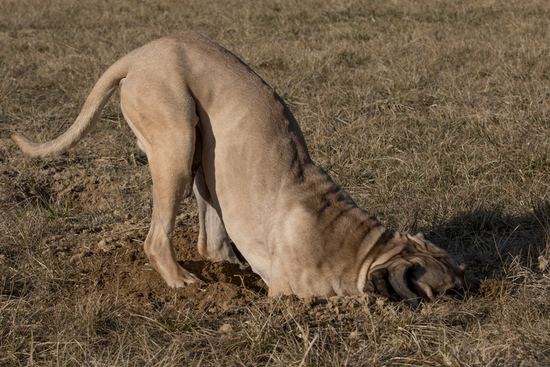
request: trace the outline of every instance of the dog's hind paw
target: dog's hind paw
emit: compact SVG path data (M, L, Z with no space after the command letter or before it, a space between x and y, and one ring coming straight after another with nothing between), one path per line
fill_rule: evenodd
M202 284L203 282L193 274L186 270L180 267L178 270L178 274L175 279L167 280L167 284L171 289L183 288L193 283L197 283Z

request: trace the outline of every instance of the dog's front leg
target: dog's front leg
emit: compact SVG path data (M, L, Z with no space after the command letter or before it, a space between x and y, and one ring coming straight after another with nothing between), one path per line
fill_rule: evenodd
M205 257L213 261L221 261L226 260L232 263L241 263L233 250L223 222L215 208L213 207L210 193L205 182L203 167L201 167L196 171L193 190L196 198L199 210L199 234L197 247L200 254Z

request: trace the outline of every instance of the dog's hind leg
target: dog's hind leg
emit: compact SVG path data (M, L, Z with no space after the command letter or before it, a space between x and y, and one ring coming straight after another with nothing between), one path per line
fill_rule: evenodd
M170 287L177 288L198 281L196 277L177 263L172 243L175 225L175 218L186 187L193 177L192 170L198 120L194 99L188 94L181 92L174 94L172 89L157 85L159 81L147 72L133 77L128 76L121 88L121 105L123 113L128 123L145 149L153 182L153 210L149 232L144 244L144 249L151 265L155 268Z
M191 178L191 159L179 149L173 149L187 144L194 145L194 132L189 131L191 136L177 142L165 142L166 144L147 151L153 183L153 211L149 233L145 241L144 248L151 264L161 275L169 286L176 288L181 287L198 280L195 276L183 268L177 263L172 243L175 224L175 219L186 185Z
M193 188L199 209L199 235L197 247L200 254L205 257L213 261L219 261L226 260L232 263L241 263L235 254L232 247L223 222L218 213L211 203L211 197L205 182L204 173L201 166L195 174L195 179Z

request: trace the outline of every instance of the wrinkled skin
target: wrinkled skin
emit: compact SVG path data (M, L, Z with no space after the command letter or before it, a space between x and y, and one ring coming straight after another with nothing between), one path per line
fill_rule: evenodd
M382 264L375 266L370 270L365 288L365 292L377 292L393 300L405 300L409 303L416 304L421 300L432 301L439 295L451 290L466 289L467 285L465 277L465 267L457 264L449 255L426 240L420 233L415 236L402 236L398 234L391 240L404 243L405 249L400 253Z

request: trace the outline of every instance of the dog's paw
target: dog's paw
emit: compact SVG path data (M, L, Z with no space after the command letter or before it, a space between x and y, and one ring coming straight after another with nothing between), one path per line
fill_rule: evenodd
M168 286L172 288L173 289L179 288L183 288L190 284L198 282L201 283L203 282L193 274L182 268L180 268L178 272L178 277L171 281L167 281Z

